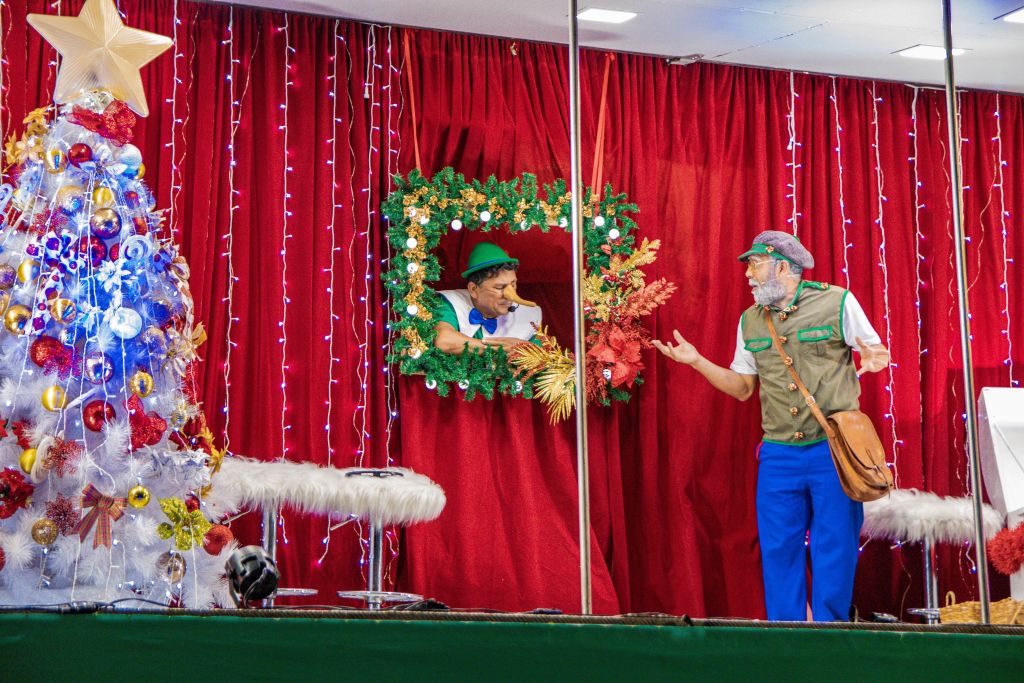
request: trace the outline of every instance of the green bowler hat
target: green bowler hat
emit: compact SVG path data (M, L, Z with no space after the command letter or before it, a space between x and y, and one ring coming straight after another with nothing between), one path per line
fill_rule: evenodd
M519 263L518 259L512 258L501 247L489 242L479 242L472 250L468 259L467 268L462 274L462 278L468 278L471 274L490 267L507 263L518 265Z

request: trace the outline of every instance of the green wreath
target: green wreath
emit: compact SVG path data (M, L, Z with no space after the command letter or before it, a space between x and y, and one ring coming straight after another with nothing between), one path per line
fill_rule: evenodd
M428 180L415 170L406 178L394 176L395 188L381 207L388 224L388 239L393 251L382 277L392 296L390 328L394 339L387 361L398 364L401 375L424 375L426 386L446 397L452 383L462 389L467 401L479 394L491 399L495 392L532 398L542 373L511 363L503 348L490 347L480 353L447 354L434 347L436 321L433 314L440 304L440 296L428 284L440 280L441 266L433 252L449 232L463 229L487 232L503 227L516 234L537 227L546 233L552 226L570 232L571 197L563 179L544 186L541 198L535 176L528 173L509 181L468 181L448 167ZM656 288L662 294L646 313L665 300L675 287L663 281L645 286L638 266L652 262L657 243L645 240L639 257L633 234L636 224L629 215L638 209L606 185L603 199L597 201L588 187L583 200L586 267L591 294L586 301L602 300L605 309L585 311L591 327L609 314L609 307L623 304L640 290ZM619 385L612 388L606 360L596 369L609 385L596 398L606 406L611 400L628 400L630 393ZM548 337L545 351L571 359ZM588 326L588 350L592 334ZM630 383L641 381L637 374Z

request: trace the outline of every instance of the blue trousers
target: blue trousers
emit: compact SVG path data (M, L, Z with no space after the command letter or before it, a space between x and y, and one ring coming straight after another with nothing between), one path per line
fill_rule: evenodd
M859 533L863 520L863 505L846 497L842 489L833 465L827 441L806 445L786 445L764 442L760 445L756 504L767 614L769 620L806 621L807 587L806 572L808 533L810 550L812 581L811 607L814 621L846 621L848 617L859 550Z

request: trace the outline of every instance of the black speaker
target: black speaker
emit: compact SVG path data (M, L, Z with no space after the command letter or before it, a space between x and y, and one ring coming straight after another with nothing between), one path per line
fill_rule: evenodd
M274 561L261 546L251 545L239 548L230 555L225 565L226 573L232 598L238 607L246 607L249 600L261 600L273 594L277 589L279 578L279 572Z

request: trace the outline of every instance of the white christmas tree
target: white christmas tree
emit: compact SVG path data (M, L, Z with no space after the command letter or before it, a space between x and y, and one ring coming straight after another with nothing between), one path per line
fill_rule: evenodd
M23 136L7 142L4 184L0 190L0 306L3 329L0 336L0 604L17 605L140 598L197 607L228 602L222 576L225 556L234 546L230 530L209 521L204 500L217 459L197 401L190 371L203 336L201 325L194 324L187 265L162 227L162 215L145 183L141 153L130 141L137 115L148 114L138 69L170 45L165 37L125 27L111 0L87 0L79 17L29 16L29 22L63 55L53 105L30 113Z

